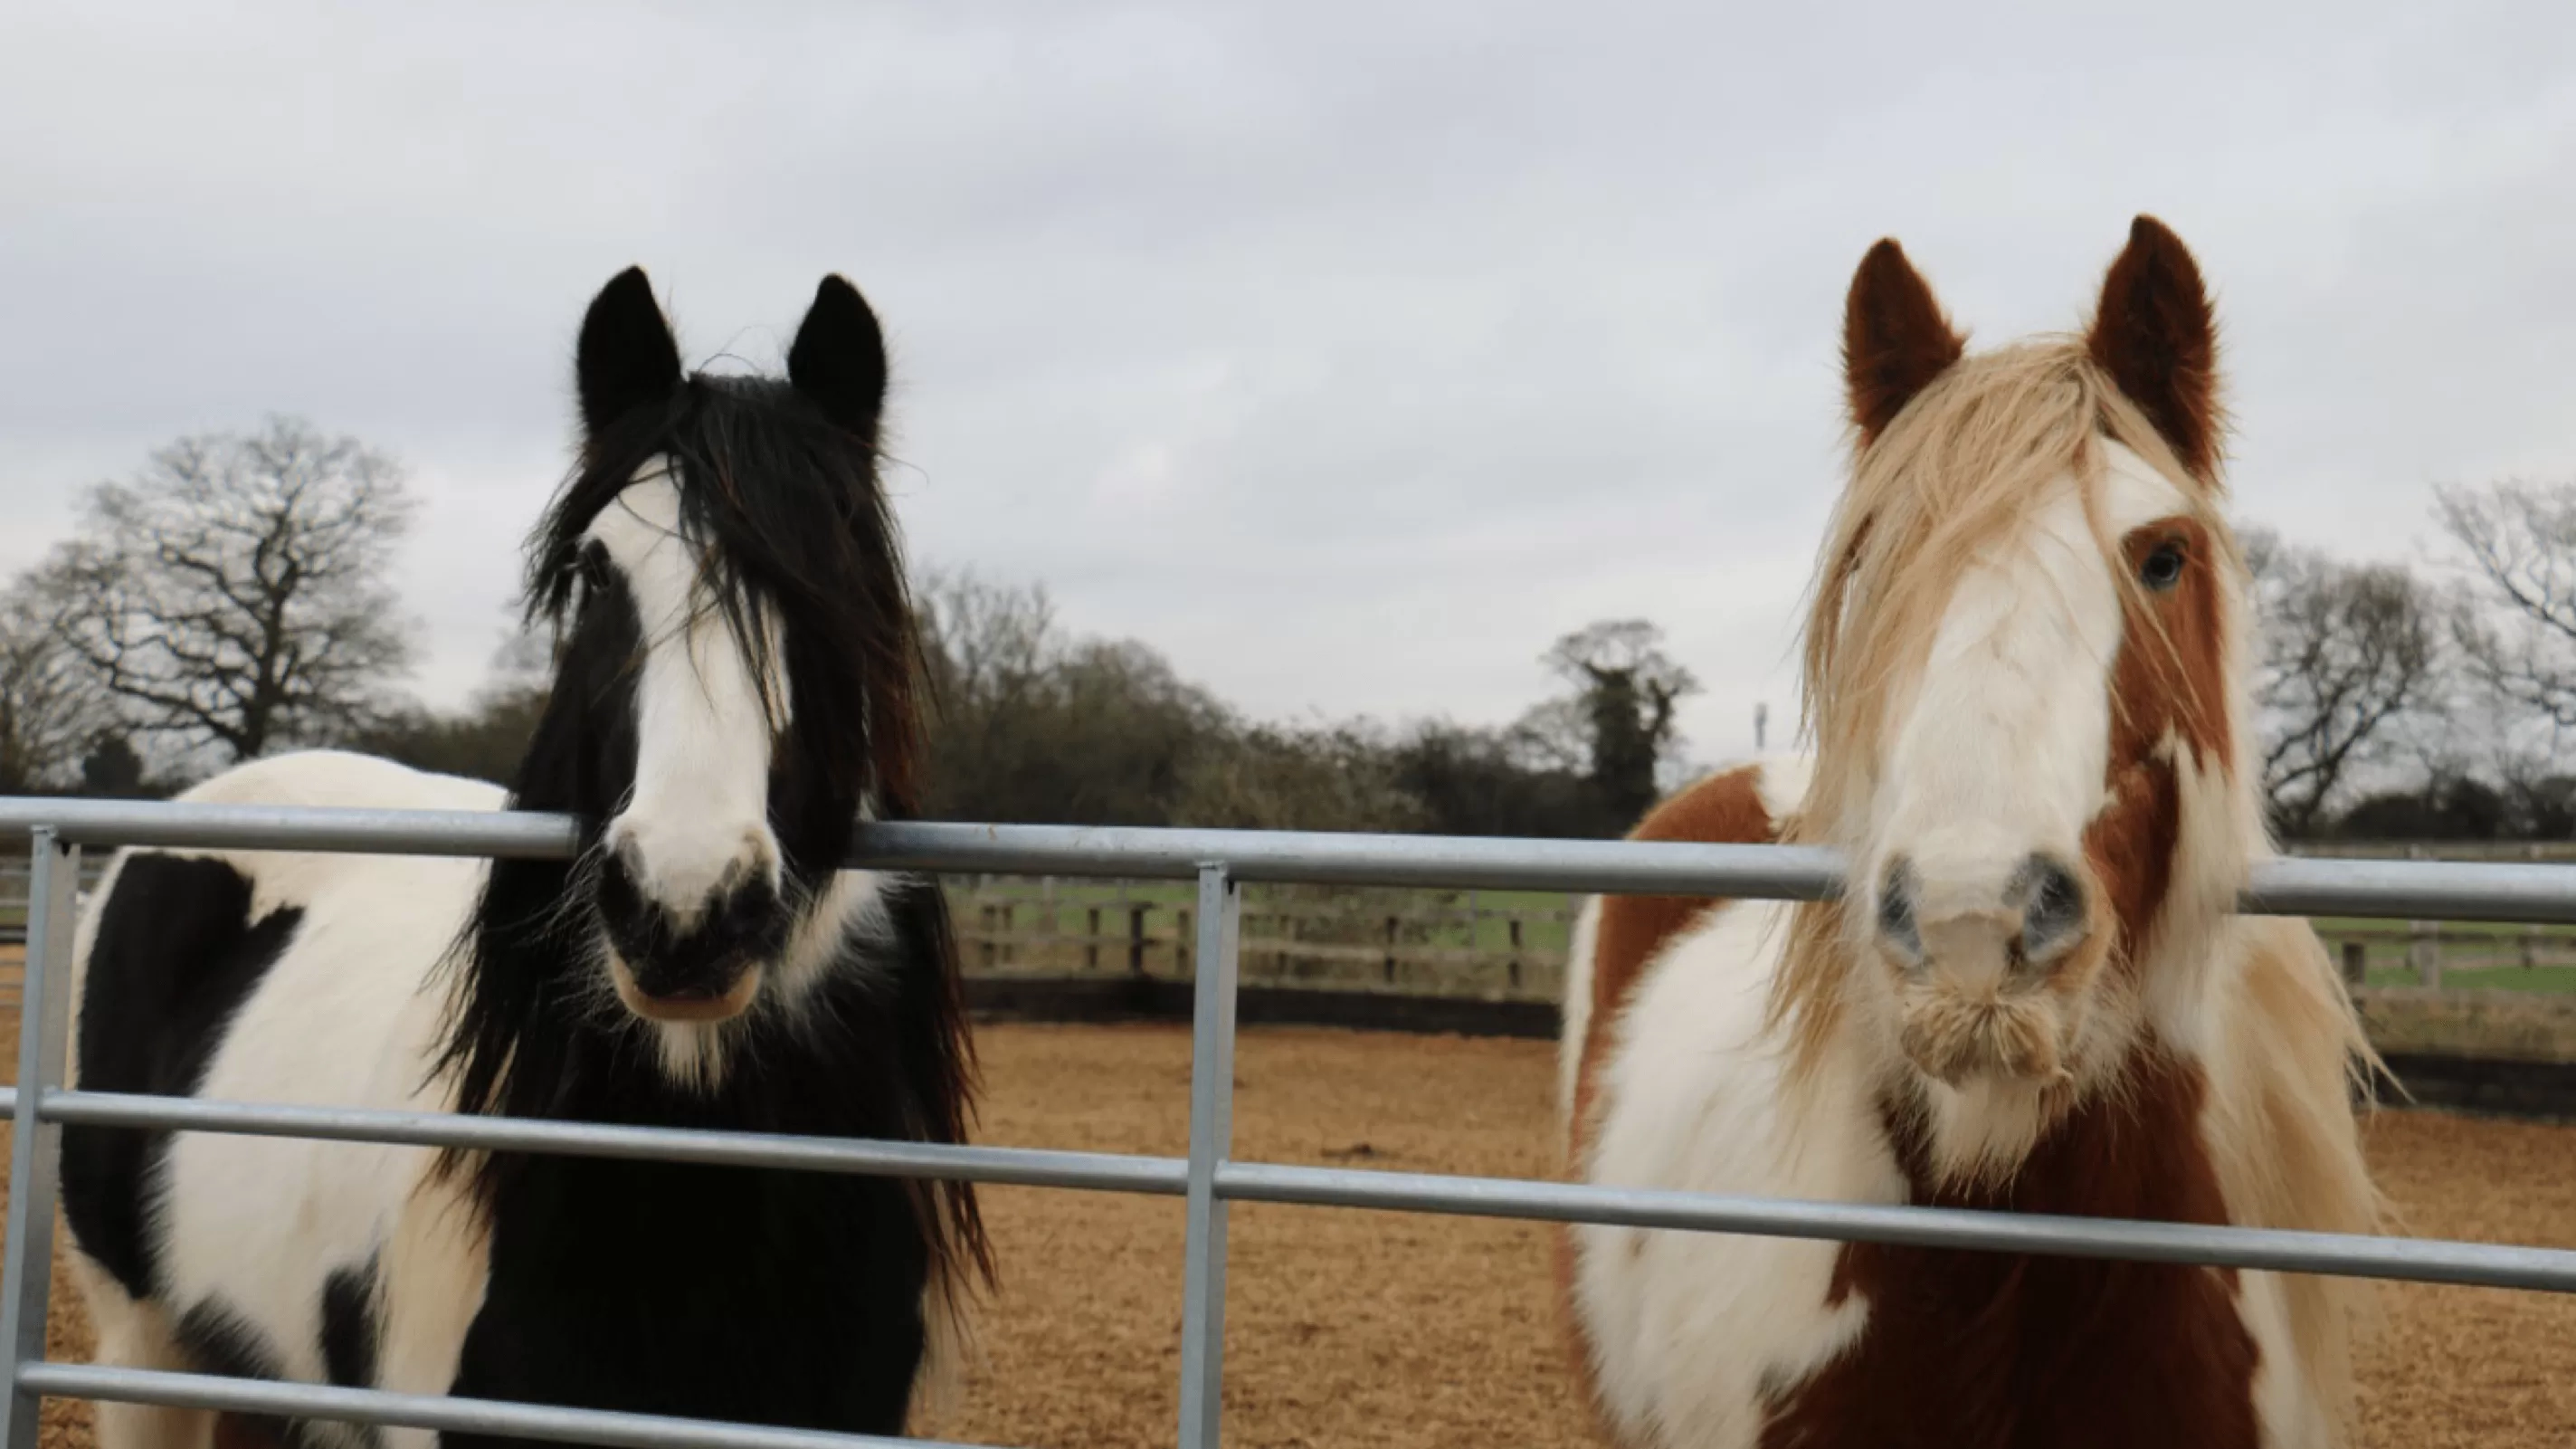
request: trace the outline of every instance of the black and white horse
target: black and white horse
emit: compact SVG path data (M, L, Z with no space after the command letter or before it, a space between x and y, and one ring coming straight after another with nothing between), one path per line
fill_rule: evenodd
M83 1090L946 1142L963 1141L974 1083L945 902L935 882L838 869L859 819L902 817L914 807L916 637L895 534L875 469L886 356L868 304L838 276L823 281L777 380L688 375L643 272L628 270L597 295L583 324L576 363L584 439L576 470L530 543L530 599L561 641L552 695L512 791L323 750L249 762L189 792L199 802L568 811L581 822L576 860L536 862L181 850L121 853L79 926L73 1080ZM79 1277L107 1363L862 1432L896 1432L988 1259L971 1189L882 1178L78 1127L63 1132L63 1185ZM201 1411L102 1406L104 1449L206 1449L216 1419ZM305 1446L427 1443L427 1433L269 1424Z

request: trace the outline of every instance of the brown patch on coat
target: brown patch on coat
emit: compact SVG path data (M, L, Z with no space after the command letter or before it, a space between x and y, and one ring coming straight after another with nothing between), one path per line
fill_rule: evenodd
M1579 1181L1600 1071L1616 1021L1651 961L1672 941L1725 902L1720 898L1608 895L1601 898L1592 953L1587 1028L1581 1045L1570 1122L1570 1171ZM1658 805L1629 833L1629 839L1707 843L1774 843L1776 829L1759 791L1760 766L1748 766L1704 779ZM1590 1346L1575 1306L1575 1228L1562 1224L1554 1235L1553 1267L1562 1326L1579 1396L1594 1409L1595 1422L1608 1425L1600 1408Z
M1964 354L1964 339L1950 324L1927 283L1913 267L1893 238L1879 240L1864 256L1848 292L1843 342L1843 361L1850 412L1862 448L1872 443L1914 397Z
M2088 352L2167 441L2186 470L2204 482L2214 479L2225 424L2217 390L2215 318L2196 261L2177 236L2152 216L2135 217L2128 244L2108 272L2087 343Z
M2172 748L2189 749L2203 771L2233 769L2232 738L2227 727L2223 607L2211 534L2196 518L2172 517L2137 527L2121 540L2119 554L2132 581L2158 549L2177 546L2184 556L2179 580L2162 592L2125 588L2122 644L2110 675L2111 730L2105 783L2111 799L2085 831L2085 854L2096 883L2107 894L2119 927L2117 959L2134 970L2169 889L2180 826L2180 786Z
M1867 1325L1856 1343L1811 1378L1771 1397L1763 1449L2202 1449L2256 1449L2261 1435L2252 1389L2259 1352L2237 1309L2232 1270L1854 1243L1839 1254L1829 1301L1858 1295L1870 1306ZM2227 1204L2198 1127L2207 1088L2202 1072L2149 1041L2138 1052L2120 1089L2095 1094L2047 1132L2012 1179L1995 1186L1944 1186L1935 1172L1918 1104L1891 1101L1881 1113L1913 1204L2208 1224L2228 1222Z

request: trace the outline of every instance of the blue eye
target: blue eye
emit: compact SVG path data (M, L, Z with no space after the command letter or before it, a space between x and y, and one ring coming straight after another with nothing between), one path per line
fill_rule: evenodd
M2141 584L2150 591L2162 592L2172 589L2180 580L2184 571L2186 556L2181 542L2169 540L2160 544L2140 562L2138 574Z

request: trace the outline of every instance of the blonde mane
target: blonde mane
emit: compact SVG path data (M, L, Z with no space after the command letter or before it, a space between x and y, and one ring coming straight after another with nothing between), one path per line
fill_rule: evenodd
M2242 569L2232 534L2218 512L2225 493L2220 479L2196 477L2076 338L2044 338L1962 358L1922 390L1874 443L1855 450L1853 470L1820 549L1804 636L1802 733L1816 761L1808 795L1785 835L1800 843L1852 846L1875 785L1887 704L1909 687L1928 655L1950 596L1971 564L2022 532L2056 478L2074 475L2114 577L2136 589L2101 521L2105 437L2128 448L2173 482L2231 569ZM1849 945L1840 901L1804 904L1795 913L1769 1007L1773 1027L1788 1031L1794 1065L1811 1068L1838 1021Z

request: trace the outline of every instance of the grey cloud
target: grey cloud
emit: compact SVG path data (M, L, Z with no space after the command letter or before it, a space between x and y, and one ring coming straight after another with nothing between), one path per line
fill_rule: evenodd
M24 561L62 524L62 494L180 432L295 410L401 451L433 501L408 569L438 652L423 688L452 697L480 672L516 565L514 542L563 466L569 333L592 289L630 260L653 270L694 353L770 365L821 271L843 270L877 302L898 348L897 486L917 556L1047 579L1077 627L1141 635L1250 708L1505 718L1545 687L1535 657L1553 634L1604 614L1653 615L1711 687L1685 720L1704 753L1745 748L1755 698L1789 714L1792 612L1840 467L1833 333L1848 271L1872 238L1898 234L1981 342L2078 322L2132 212L2157 210L2196 247L2220 291L2241 430L2235 477L2245 512L2335 547L2389 554L2424 531L2427 480L2576 463L2569 365L2576 16L2531 3L2373 20L2343 9L2170 5L2116 20L1987 6L1882 6L1861 15L1602 5L427 7L362 15L275 6L215 22L174 6L45 15L0 66L0 124L37 141L0 152L0 285L11 343L0 361L0 565Z

